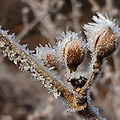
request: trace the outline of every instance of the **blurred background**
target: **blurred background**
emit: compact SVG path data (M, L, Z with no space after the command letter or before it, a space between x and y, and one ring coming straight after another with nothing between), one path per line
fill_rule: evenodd
M0 0L0 24L2 27L2 29L9 30L9 34L15 33L16 37L16 40L21 40L21 44L28 44L28 48L32 50L40 44L44 45L48 43L55 45L56 40L55 38L60 35L61 32L65 31L68 25L69 30L77 32L81 32L82 37L86 40L83 30L83 25L87 23L92 21L92 16L99 12L104 15L106 13L109 15L110 19L116 18L116 23L119 24L120 20L120 0ZM0 120L69 120L82 120L72 113L69 112L68 108L62 100L55 100L52 94L48 94L48 90L39 83L31 79L30 75L22 72L11 62L7 58L3 58L2 53L0 53ZM118 50L112 57L108 58L108 61L98 81L92 86L91 92L92 104L98 107L101 115L105 117L109 120L120 120L120 50Z

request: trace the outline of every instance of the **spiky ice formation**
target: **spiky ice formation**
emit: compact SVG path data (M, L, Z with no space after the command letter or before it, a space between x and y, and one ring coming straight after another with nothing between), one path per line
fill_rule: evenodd
M84 41L83 42L82 38L79 38L77 33L71 32L72 31L68 31L65 33L63 32L60 37L57 37L58 42L57 44L58 48L58 52L60 60L64 65L68 67L69 72L71 73L75 71L76 71L77 67L83 62L85 55L86 51L85 50L86 45Z
M63 84L59 77L54 74L54 72L51 72L51 70L44 66L44 64L38 60L32 52L25 48L26 46L26 45L21 46L15 39L14 35L8 35L8 31L5 31L0 28L0 48L3 53L4 56L6 56L18 66L20 70L30 73L30 74L35 80L40 81L41 81L46 88L51 92L52 92L56 99L59 96L63 97L67 102L71 109L82 110L86 107L86 104L80 105L77 104L76 101L74 94L71 91L67 86Z
M50 69L55 71L59 69L59 67L57 55L56 50L51 47L53 46L49 45L50 46L47 45L44 47L40 45L39 47L36 47L36 54L34 54L34 55L39 62L40 60L43 61L44 66L48 67Z
M89 23L86 25L84 25L85 33L87 37L88 43L87 41L88 47L88 49L93 53L94 53L103 58L106 57L110 56L116 49L117 48L119 44L120 34L120 28L115 24L115 20L111 21L110 21L107 16L105 19L105 17L98 13L97 12L98 17L94 16L92 17L94 18L92 18L95 23Z

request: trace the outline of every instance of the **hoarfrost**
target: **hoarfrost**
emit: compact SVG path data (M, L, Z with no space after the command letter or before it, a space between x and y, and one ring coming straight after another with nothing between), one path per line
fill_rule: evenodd
M44 48L41 44L40 47L36 47L35 50L35 54L32 55L39 61L42 61L43 65L49 69L50 71L54 70L58 70L59 66L59 62L57 57L56 50L53 48L52 47L49 43L49 45L46 45Z
M87 101L88 105L91 109L93 113L96 113L94 114L98 116L96 117L100 120L108 120L105 118L100 117L99 113L99 109L91 104L90 101L91 101L90 94L90 90L87 94Z
M97 12L98 17L94 16L92 17L94 18L92 18L95 23L89 23L85 25L84 26L83 28L85 29L85 33L87 37L88 41L87 45L88 43L88 49L92 52L94 52L94 49L96 41L99 35L104 31L106 27L110 27L113 31L116 36L116 41L120 42L118 40L120 37L120 27L119 29L117 25L116 27L115 20L111 21L110 21L107 16L105 19L105 17L98 13Z
M53 89L52 92L56 100L60 95L61 93L56 90L58 89Z
M59 60L63 65L67 66L66 60L67 58L65 57L67 57L64 52L65 52L64 49L66 46L66 44L68 48L69 46L70 45L66 43L71 43L72 40L77 40L79 43L81 47L84 47L82 48L86 50L85 47L86 49L86 44L84 40L81 38L79 38L77 33L69 31L65 32L67 33L63 32L62 31L61 36L56 38L57 40L57 44L56 42L57 46L56 48L57 50Z

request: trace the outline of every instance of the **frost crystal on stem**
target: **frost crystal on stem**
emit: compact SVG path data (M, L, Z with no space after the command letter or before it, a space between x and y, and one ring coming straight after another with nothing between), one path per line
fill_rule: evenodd
M27 50L17 42L13 39L11 39L12 37L11 35L7 35L6 32L0 29L0 47L4 55L4 56L8 56L9 59L14 62L18 66L20 70L29 72L34 79L43 83L45 87L47 87L49 91L50 91L54 94L56 98L59 96L63 97L67 102L72 110L73 109L81 110L85 108L85 105L78 105L76 102L75 98L73 94L61 81L59 77L54 74L55 73L49 70L51 69L49 69L41 63L35 55L36 54L32 54L31 51Z
M50 46L46 45L45 47L41 46L36 48L36 54L34 55L38 61L43 61L44 66L45 66L52 70L58 70L59 65L58 64L57 55L55 54L57 54L55 50L56 49L54 49Z

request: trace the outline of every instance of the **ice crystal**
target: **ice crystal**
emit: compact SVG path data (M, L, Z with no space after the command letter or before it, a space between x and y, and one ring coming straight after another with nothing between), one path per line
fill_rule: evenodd
M99 35L103 33L103 30L104 32L106 28L110 28L113 32L115 34L116 40L116 41L120 42L118 41L120 33L120 27L119 29L117 25L116 27L115 20L115 19L112 21L109 20L108 17L105 17L98 13L97 12L98 17L94 16L92 17L94 18L92 18L95 23L89 23L83 26L85 27L83 27L85 30L85 34L87 35L88 43L88 49L92 52L94 52L95 45L96 41L99 36ZM117 48L117 45L116 46Z
M37 65L38 64L43 67L40 68L44 70L43 71L47 71L47 73L52 74L54 73L48 73L50 72L49 69L47 69L36 59L34 59L34 55L31 53L34 51L31 51L25 47L27 47L27 45L20 45L16 40L15 42L15 38L14 35L8 35L8 31L3 31L5 30L0 29L0 36L4 38L3 41L0 41L0 45L1 49L3 52L4 56L8 56L8 58L12 61L17 65L18 65L20 70L25 72L28 71L30 72L32 77L37 80L39 80L43 82L44 85L45 83L45 87L49 87L50 88L52 84L50 83L53 81L47 80L52 78L48 77L47 75L45 79L43 75L42 76L42 71L39 70L40 71L36 70L36 63L37 62L38 62ZM54 74L53 76L55 76Z
M50 46L47 45L44 47L40 45L40 47L36 47L36 54L34 54L34 55L38 61L43 61L44 66L48 67L50 71L51 70L58 70L58 66L59 67L56 53L55 49L54 49L49 45Z
M65 32L67 33L63 32L60 37L57 37L57 45L56 50L57 48L58 57L60 61L63 65L67 67L67 74L72 73L75 71L76 71L77 67L83 62L85 55L86 51L85 50L86 45L84 41L83 42L82 38L79 38L77 33L69 31ZM69 76L68 74L67 76Z
M88 105L91 109L91 111L94 111L92 112L96 114L98 119L101 120L108 120L105 118L100 117L99 110L99 109L91 104L90 91L87 93L87 101Z

